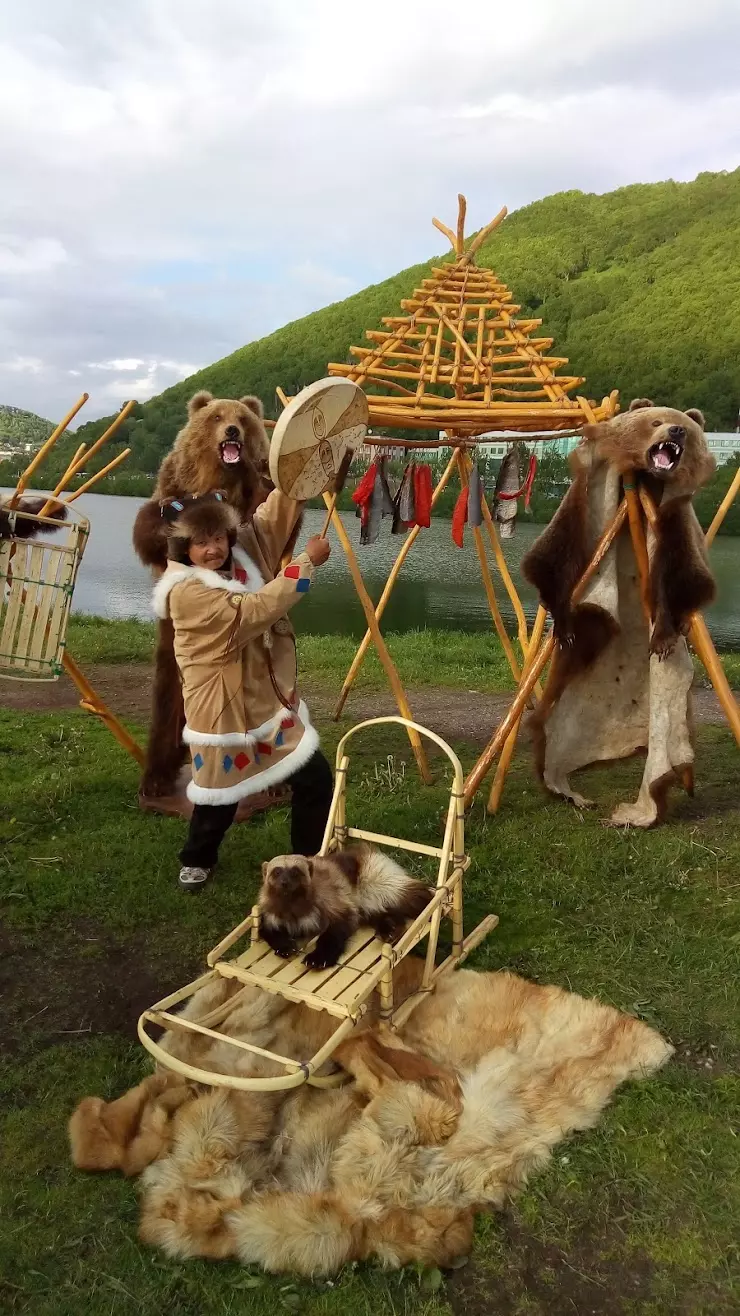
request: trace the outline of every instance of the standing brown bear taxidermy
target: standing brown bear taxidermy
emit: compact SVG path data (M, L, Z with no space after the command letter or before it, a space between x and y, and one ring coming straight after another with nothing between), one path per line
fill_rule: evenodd
M683 412L673 408L655 406L647 399L634 399L628 411L609 420L583 427L583 441L571 455L572 485L549 525L522 560L523 574L537 589L553 620L555 635L562 650L571 650L566 663L582 669L593 662L610 638L610 630L586 607L572 611L571 594L587 566L595 546L589 527L587 492L590 472L597 462L607 462L622 475L633 469L658 505L657 546L651 565L650 584L655 613L650 651L663 657L671 653L679 637L688 633L691 615L712 601L715 591L702 533L692 506L692 494L711 477L716 466L705 441L703 413L696 408Z
M208 391L199 391L188 402L188 421L178 434L172 449L160 466L153 497L141 507L133 526L133 546L142 562L160 572L166 568L168 523L163 514L163 504L174 498L195 497L220 490L237 513L242 526L248 526L252 515L272 487L267 474L269 443L264 425L262 403L251 395L237 400L214 398ZM145 765L140 787L143 798L161 798L175 795L178 774L188 753L181 740L185 721L179 673L174 654L174 638L171 620L158 623L152 711Z
M219 490L238 513L241 522L245 523L270 489L267 468L269 445L263 421L263 408L258 398L249 396L236 400L216 399L204 389L195 394L188 404L188 421L178 434L172 450L164 459L160 467L152 499L140 509L134 525L133 538L135 550L144 564L165 570L167 558L166 523L161 514L161 502L175 498L200 496Z
M571 774L590 764L620 759L646 749L644 778L636 801L619 804L610 817L613 824L649 827L666 817L668 788L675 783L692 790L694 750L691 732L692 663L685 641L693 615L713 599L715 590L703 536L692 505L692 495L715 470L703 431L703 415L695 409L684 412L637 399L627 412L604 422L585 426L583 440L572 455L573 481L556 514L522 561L525 577L538 587L542 601L552 615L557 643L541 702L530 720L538 775L548 790L584 808L589 803L570 783ZM643 487L657 508L655 527L647 527L646 542L649 560L649 610L644 607L629 525L624 524L576 603L571 603L572 593L618 508L626 484Z

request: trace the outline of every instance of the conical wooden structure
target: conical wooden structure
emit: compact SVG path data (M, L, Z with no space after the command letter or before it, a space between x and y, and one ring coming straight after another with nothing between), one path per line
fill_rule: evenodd
M540 439L610 417L619 409L616 389L598 404L576 393L584 378L557 373L569 362L548 354L554 340L537 335L541 320L517 318L520 308L493 270L475 265L475 255L508 213L506 207L465 245L466 199L460 194L456 232L434 218L433 223L450 241L454 258L432 268L431 276L400 307L404 314L383 317L385 328L365 331L371 347L350 347L355 364L328 363L328 375L351 379L362 387L369 403L369 422L376 427L433 432L410 442L407 437L367 437L368 447L396 447L412 455L415 448L450 448L450 459L433 492L432 507L454 476L467 488L477 439L494 431L514 431ZM540 609L531 638L523 606L506 564L491 510L482 498L483 525L470 525L492 621L517 684L539 647L546 614ZM345 554L368 627L345 679L333 717L338 718L371 643L378 652L402 719L414 723L405 690L379 625L405 559L421 531L416 524L405 538L377 605L370 598L352 545L331 495L323 497ZM519 657L505 628L498 603L486 547L486 537L516 618ZM419 737L409 728L409 736L424 780L431 776ZM284 407L290 400L280 388L277 394ZM541 693L535 676L534 693Z
M328 374L348 378L362 386L368 397L371 425L404 429L440 429L463 439L496 430L527 432L569 430L612 415L616 407L616 392L599 405L576 395L585 379L559 372L568 364L567 358L548 355L554 340L537 335L542 320L517 317L521 307L513 302L512 294L491 269L475 265L475 254L506 215L506 208L465 247L464 230L466 201L461 194L456 233L436 219L432 223L450 239L454 260L437 266L408 299L401 301L402 314L383 317L384 329L365 331L372 347L351 346L354 364L329 363Z

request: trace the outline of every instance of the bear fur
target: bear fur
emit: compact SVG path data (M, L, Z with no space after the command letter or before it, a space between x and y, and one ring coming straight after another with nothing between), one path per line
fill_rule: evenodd
M584 426L583 440L571 455L572 483L555 516L522 560L523 575L538 589L542 602L551 614L559 647L556 664L559 689L594 662L612 637L608 619L587 607L572 609L571 596L596 547L590 532L587 495L591 463L607 461L623 475L632 470L657 504L657 546L651 566L650 585L654 619L650 650L663 658L671 653L680 635L687 634L692 614L713 601L715 589L702 533L692 506L692 494L713 475L716 465L705 442L703 413L656 406L647 399L634 399L628 411L609 420Z
M48 500L43 496L19 498L15 508L11 509L12 496L0 497L0 539L7 539L13 536L27 540L35 538L43 529L39 521L28 519L37 517ZM61 522L67 519L67 508L61 502L54 502L46 515ZM47 525L43 528L45 534L53 533L60 527Z
M152 498L138 511L133 530L134 549L143 563L163 572L167 563L167 535L171 527L162 513L162 504L168 500L221 491L243 525L272 488L267 473L269 443L264 425L262 403L251 395L237 400L216 399L208 391L199 391L189 400L187 421L176 437L173 447L161 464ZM188 754L181 741L185 720L179 672L174 655L174 634L171 621L167 620L158 623L152 710L144 771L140 787L142 797L161 799L175 794L178 774Z

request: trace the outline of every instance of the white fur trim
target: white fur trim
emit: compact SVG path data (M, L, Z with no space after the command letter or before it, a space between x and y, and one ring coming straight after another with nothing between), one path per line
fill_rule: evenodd
M204 804L227 804L237 802L241 799L260 792L285 780L306 764L319 746L319 735L315 728L308 725L297 747L278 762L258 773L233 786L222 789L210 789L198 786L191 780L187 787L187 796L193 803Z
M265 582L259 569L244 551L235 546L232 552L236 560L248 573L248 580L244 583L232 578L225 578L214 571L208 569L170 562L165 572L155 586L152 595L152 604L155 615L163 619L167 617L167 602L170 592L175 585L187 579L196 579L208 588L225 590L230 593L250 594L256 592L264 586Z
M311 725L310 717L305 701L300 701L298 708L294 714L282 706L268 719L259 726L244 733L236 732L219 734L199 732L186 726L183 733L183 742L189 745L230 746L248 746L269 735L292 718L298 718L306 727Z
M251 559L242 546L237 543L232 547L232 555L236 562L247 572L248 578L247 584L248 592L253 592L264 587L265 581L259 568L252 558Z

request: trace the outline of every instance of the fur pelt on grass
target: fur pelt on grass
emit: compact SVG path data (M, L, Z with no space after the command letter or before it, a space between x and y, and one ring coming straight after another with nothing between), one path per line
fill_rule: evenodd
M470 1249L475 1211L502 1207L550 1157L554 1145L571 1132L592 1127L619 1083L651 1074L667 1060L673 1049L650 1027L611 1008L554 987L541 987L507 972L485 974L462 970L443 979L435 992L421 1002L399 1035L382 1031L373 1019L343 1044L336 1056L355 1081L333 1091L304 1086L286 1093L241 1093L225 1090L194 1094L163 1121L161 1140L141 1178L141 1239L176 1257L233 1257L269 1270L328 1275L348 1261L375 1257L391 1268L415 1261L444 1267ZM226 983L204 989L188 1006L193 1018L232 998L234 1005L218 1029L302 1060L313 1052L336 1023L331 1017ZM204 1038L179 1032L168 1035L168 1046L196 1064L225 1065L241 1072L272 1073L270 1062ZM71 1129L75 1164L93 1166L85 1153L88 1098L73 1116ZM406 959L401 966L401 996L419 984L420 962ZM149 1107L163 1104L155 1092L141 1110L141 1126L153 1124ZM137 1127L128 1126L129 1145L137 1139ZM91 1132L97 1130L101 1112L96 1107ZM111 1166L123 1160L107 1154Z

